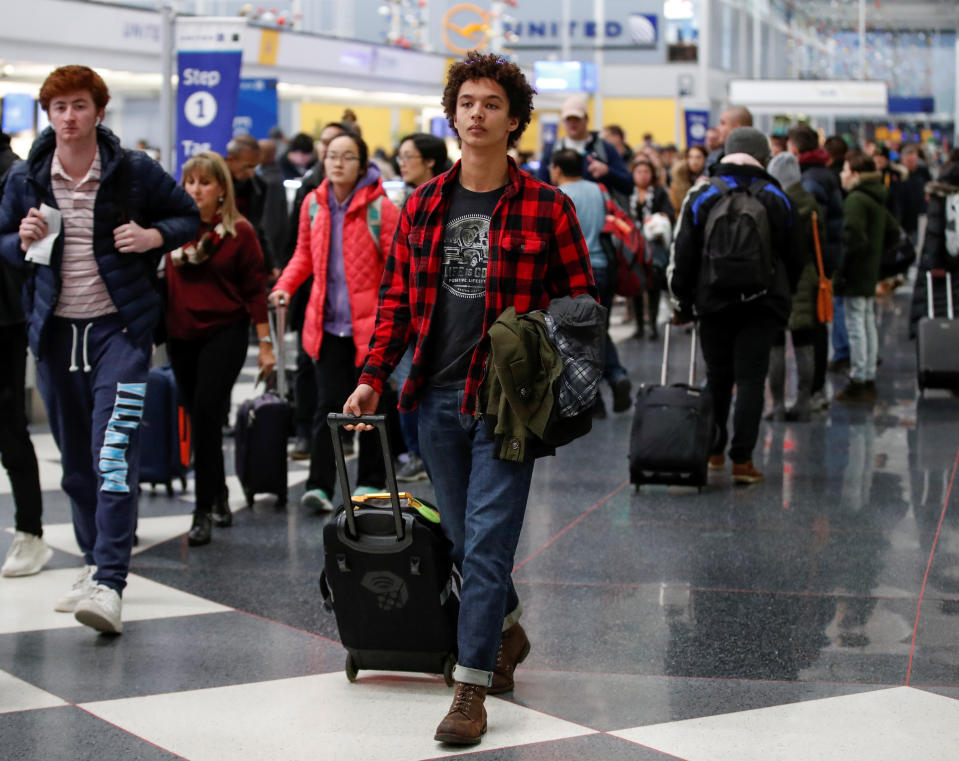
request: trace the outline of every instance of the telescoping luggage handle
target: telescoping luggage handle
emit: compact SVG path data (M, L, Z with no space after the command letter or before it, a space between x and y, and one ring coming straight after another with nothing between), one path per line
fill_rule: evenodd
M695 375L698 327L694 321L692 329L688 383L691 386L695 385ZM670 333L671 323L667 322L665 327L663 356L661 372L661 386L667 386L667 374L670 340Z
M941 271L937 270L934 274L944 274L946 281L947 309L947 318L950 320L954 319L953 302L953 296L951 284L951 273L948 271ZM933 271L928 269L926 273L927 289L927 311L929 319L934 319L935 315L933 293Z
M397 539L402 540L404 536L403 519L387 430L386 416L381 414L357 416L339 413L329 413L327 419L332 435L335 460L342 497L344 502L345 514L350 533L354 537L358 536L354 513L352 508L351 495L342 443L340 436L340 428L345 425L363 423L374 426L378 430L383 455L387 481Z
M276 376L276 388L278 396L282 399L286 399L287 388L285 345L287 306L283 303L275 306L271 309L271 317L269 321L270 335L275 354L276 364L275 368Z

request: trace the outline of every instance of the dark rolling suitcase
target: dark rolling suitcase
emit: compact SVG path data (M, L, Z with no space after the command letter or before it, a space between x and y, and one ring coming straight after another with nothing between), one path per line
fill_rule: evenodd
M397 490L384 415L358 417L330 414L329 419L340 486L345 503L324 528L324 569L320 582L326 609L334 611L340 638L347 651L346 675L352 682L361 668L443 674L448 685L453 685L452 672L456 659L456 638L459 603L459 578L450 557L451 546L441 530L434 508ZM377 426L386 465L388 493L351 499L345 460L339 433L340 426L361 421Z
M191 435L190 418L184 407L179 404L178 390L174 374L169 364L149 370L147 389L140 432L140 450L139 483L148 483L155 488L157 484L165 485L168 495L173 496L173 480L180 479L184 492L187 487L187 475L191 462Z
M706 482L709 453L715 432L712 401L709 390L695 385L695 364L697 344L697 330L693 330L688 383L667 385L667 370L670 340L670 324L666 325L660 385L644 384L638 389L631 431L629 459L631 482L638 487L645 484L687 485L701 488Z
M285 307L277 307L275 311L276 327L272 332L277 364L276 389L268 389L261 395L242 403L237 414L235 429L235 470L243 489L247 505L252 506L256 493L271 493L277 496L277 507L285 506L287 502L287 443L293 419L293 410L286 396L286 382L284 340L285 328Z
M947 271L927 271L927 316L920 319L917 328L917 382L921 395L926 388L953 389L959 388L959 351L956 350L959 345L959 323L954 319L951 274ZM934 276L944 275L946 291L947 314L945 318L935 317L933 288L935 280Z

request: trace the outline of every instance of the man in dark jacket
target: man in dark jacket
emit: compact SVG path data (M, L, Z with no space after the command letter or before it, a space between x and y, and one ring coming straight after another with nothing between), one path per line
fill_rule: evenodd
M574 150L582 156L582 179L604 184L618 205L628 212L628 199L633 190L632 178L620 154L614 146L601 138L598 132L589 130L587 101L584 96L575 95L567 98L562 107L561 114L566 135L545 149L537 175L541 181L550 182L551 156L560 150L567 149Z
M927 314L928 310L926 273L932 270L946 270L951 272L954 305L959 305L959 251L950 252L947 239L948 233L959 234L953 221L951 231L948 208L949 201L959 196L959 148L953 148L948 161L942 168L936 181L927 184L926 191L928 198L927 223L912 300L910 318L910 335L914 337L919 319ZM934 289L934 304L935 314L940 317L946 314L947 300L944 286L937 285Z
M823 261L826 275L830 277L842 261L842 221L843 195L838 173L831 168L832 156L825 148L820 148L818 135L809 125L799 125L788 132L787 147L798 159L802 173L802 187L814 196L821 209L826 236L822 243ZM829 340L828 330L825 324L816 327L814 341L814 356L815 362L812 407L818 410L829 406L823 390L827 368L840 372L849 366L849 347L841 301L837 296L834 300L834 311L832 331L833 353L832 363L828 362Z
M256 169L260 161L260 149L258 141L250 135L242 134L234 137L228 142L225 160L233 179L236 207L256 230L263 254L266 270L270 279L275 280L280 272L273 243L264 223L264 214L268 192L265 180L256 174Z
M901 164L908 173L898 187L899 222L910 238L914 245L918 245L918 230L919 216L926 213L926 203L925 186L933 179L927 166L920 162L920 156L919 147L914 144L909 144L902 148L900 158Z
M27 426L25 387L27 348L26 320L21 303L23 274L0 259L0 455L11 485L15 507L15 535L2 567L2 576L9 577L32 575L40 571L53 554L42 538L42 498L37 459ZM0 198L2 198L6 175L19 158L11 149L9 135L0 132Z
M744 106L733 105L728 107L721 113L719 123L715 129L719 146L709 152L706 161L706 168L707 172L715 165L721 161L725 154L725 142L732 130L741 127L750 127L754 124L751 112Z
M834 275L834 291L843 301L850 344L850 383L834 397L841 402L872 401L876 399L876 372L878 341L874 303L876 286L879 280L881 260L886 243L895 239L899 232L899 225L886 207L887 190L872 158L859 151L848 153L842 174L843 187L848 191L843 210L843 232L844 260Z
M86 564L72 589L55 603L55 610L74 612L77 620L98 630L121 633L121 594L125 584L134 537L139 464L139 423L142 415L154 328L161 315L160 297L154 284L158 256L193 239L200 219L194 202L159 165L143 153L124 151L115 135L100 124L110 94L100 75L85 66L64 66L49 74L38 97L52 124L36 140L27 160L10 170L0 209L0 255L15 267L29 264L24 303L30 347L36 358L39 385L62 460L64 490L72 501L75 534Z
M798 281L801 265L795 246L795 212L783 190L764 168L770 157L769 142L763 133L749 126L732 130L726 142L724 159L710 171L710 182L699 185L688 193L675 234L667 278L677 310L676 323L699 319L702 350L706 361L708 384L712 393L718 434L709 465L715 471L725 466L724 452L728 438L727 423L734 384L737 388L730 453L734 483L760 482L762 475L753 465L752 452L756 442L763 409L765 379L775 334L785 327L790 311L790 296ZM745 191L762 204L769 233L768 250L772 272L765 272L765 286L747 293L709 277L706 257L722 255L721 244L706 233L715 222L710 213L727 195Z

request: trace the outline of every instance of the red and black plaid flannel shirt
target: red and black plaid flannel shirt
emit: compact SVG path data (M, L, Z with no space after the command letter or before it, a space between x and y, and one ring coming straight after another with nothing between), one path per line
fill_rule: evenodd
M597 296L587 248L572 204L567 196L523 172L509 158L509 181L493 212L490 225L485 314L483 334L469 364L462 412L473 415L489 349L488 328L511 305L521 314L532 310L546 309L551 299L585 293ZM451 170L416 189L404 206L380 287L377 317L369 355L359 382L371 385L379 393L414 336L415 342L412 369L400 395L400 410L411 410L423 382L423 349L442 276L444 227L454 184L459 181L459 161Z

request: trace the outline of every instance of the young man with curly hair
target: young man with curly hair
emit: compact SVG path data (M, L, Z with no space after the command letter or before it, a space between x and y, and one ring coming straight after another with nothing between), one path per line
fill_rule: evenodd
M462 145L462 159L449 171L418 187L406 202L385 270L371 350L357 387L343 409L353 415L373 413L385 383L412 339L415 343L412 368L401 393L400 410L419 407L420 443L441 511L443 528L453 544L453 557L463 573L454 699L434 738L457 745L477 744L486 730L485 695L513 689L513 671L529 652L529 641L519 622L520 604L510 577L531 483L534 462L497 460L499 448L478 418L478 393L491 347L487 330L509 306L520 314L544 308L555 298L596 293L587 250L572 204L564 194L520 171L506 151L517 142L530 120L534 91L516 65L499 57L470 52L464 60L451 65L443 98L445 112Z

